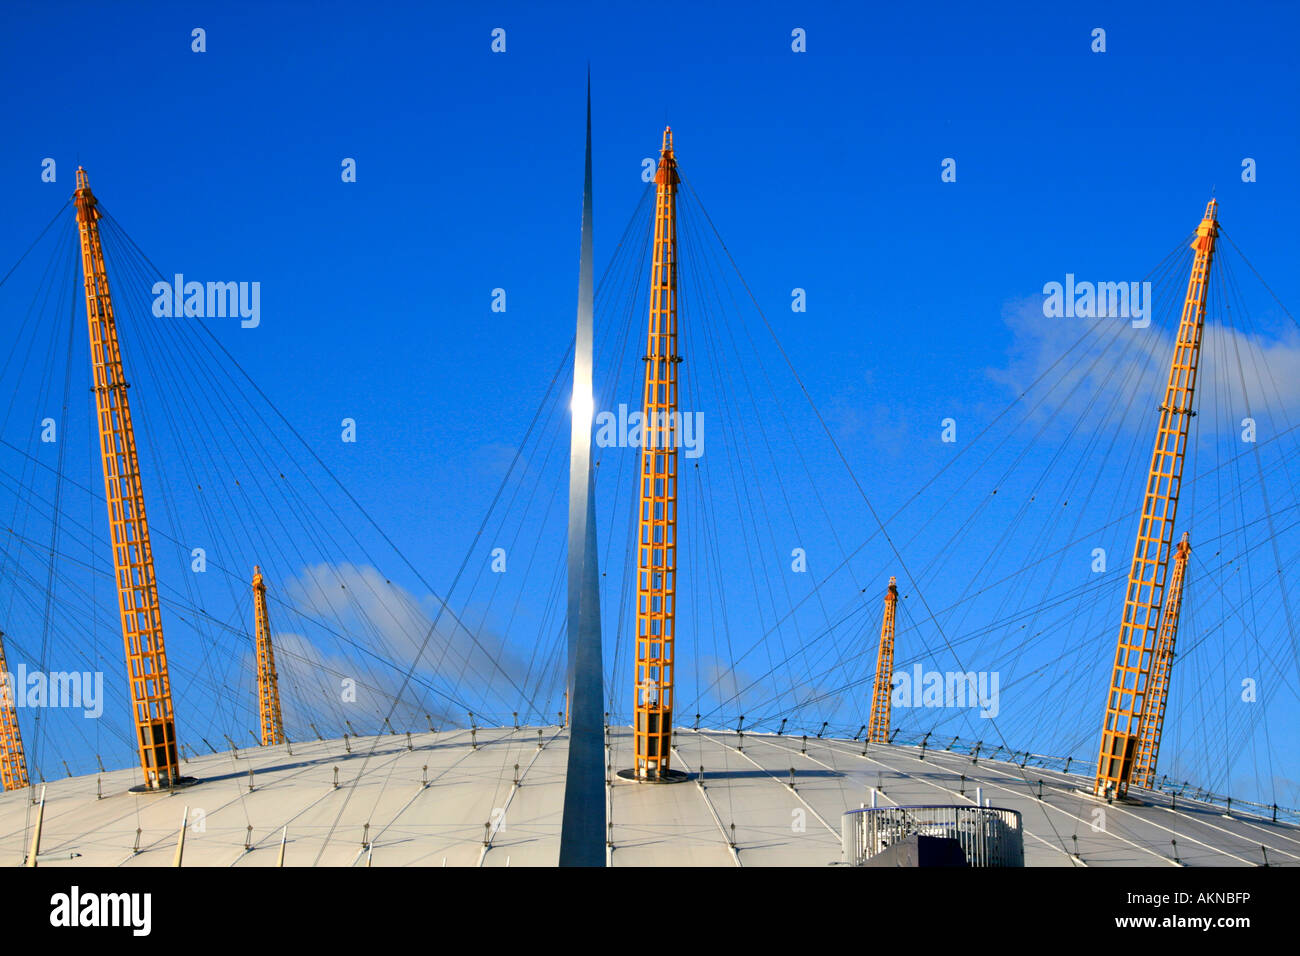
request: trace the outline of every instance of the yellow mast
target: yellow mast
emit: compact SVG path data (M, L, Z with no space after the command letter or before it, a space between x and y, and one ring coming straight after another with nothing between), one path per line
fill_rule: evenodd
M896 611L898 590L895 577L891 576L885 597L870 719L867 741L887 744L889 739L891 712L891 701Z
M675 629L675 570L676 566L678 398L677 270L676 193L679 180L673 150L671 129L666 127L656 178L656 204L648 340L645 362L639 513L636 658L634 703L635 775L638 779L664 779L670 775L673 692L673 645Z
M254 595L259 706L262 746L268 746L283 742L284 735L277 675L269 625L266 600L266 587L259 567L255 566L252 584Z
M29 784L24 750L14 702L10 694L10 674L5 657L3 643L3 632L0 632L0 789L8 791L26 788Z
M1190 549L1189 535L1185 532L1177 548L1152 665L1149 691L1139 731L1139 743L1130 783L1149 788L1153 786L1167 700L1170 677Z
M99 230L100 213L83 168L77 168L75 198L79 229L93 375L106 497L129 682L141 769L148 789L167 789L180 780L175 725L153 558L127 390Z
M1102 732L1093 794L1106 797L1122 797L1128 789L1138 748L1139 729L1150 694L1150 678L1165 585L1201 348L1209 276L1218 230L1216 201L1211 199L1191 245L1195 252L1153 451L1128 583Z

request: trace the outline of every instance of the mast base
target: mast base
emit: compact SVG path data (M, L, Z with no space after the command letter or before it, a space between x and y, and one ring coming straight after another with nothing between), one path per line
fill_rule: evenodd
M142 784L129 788L128 793L163 793L193 786L201 782L200 778L182 776L170 781L167 785L155 787L147 784Z
M654 771L652 775L638 776L637 771L632 768L618 771L617 777L637 783L658 784L668 784L685 782L690 779L692 775L679 770Z

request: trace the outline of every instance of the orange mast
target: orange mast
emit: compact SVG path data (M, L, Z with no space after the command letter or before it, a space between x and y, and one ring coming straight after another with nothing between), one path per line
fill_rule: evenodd
M888 744L891 718L891 700L897 596L896 578L891 576L885 598L871 712L867 741Z
M180 780L175 725L154 565L127 390L99 230L100 213L83 168L77 168L75 198L79 228L93 376L104 479L126 659L141 768L147 789L169 788Z
M1216 201L1211 199L1191 245L1195 252L1150 466L1128 583L1102 733L1094 789L1097 796L1120 797L1127 793L1138 748L1139 730L1151 691L1150 680L1172 540L1201 348L1209 277L1218 230Z
M678 398L677 268L676 193L679 180L673 150L671 128L666 128L656 178L656 201L647 352L645 362L639 513L636 656L634 705L635 775L638 779L666 779L670 774L673 691L673 647L675 628L675 570L676 566Z
M1170 677L1190 549L1189 536L1185 531L1176 552L1168 592L1165 598L1161 627L1153 658L1149 691L1139 731L1139 741L1131 782L1139 786L1149 788L1153 785L1166 707Z
M3 646L3 632L0 632L0 790L15 790L25 788L29 785L24 749L14 703L10 695L10 679Z
M252 584L254 595L257 663L261 740L263 747L284 742L284 735L277 675L269 625L266 600L266 587L259 567L255 566Z

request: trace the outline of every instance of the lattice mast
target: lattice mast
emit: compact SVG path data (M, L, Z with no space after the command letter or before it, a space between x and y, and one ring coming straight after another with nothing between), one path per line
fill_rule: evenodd
M100 213L83 168L77 168L75 198L79 229L93 376L105 488L128 675L141 768L148 789L168 788L180 778L174 717L155 572L137 452L120 349L99 230Z
M656 199L647 351L643 359L645 366L639 509L637 622L634 706L635 773L638 778L655 779L667 776L670 769L673 698L677 506L678 372L677 293L678 271L676 197L679 180L673 150L671 129L666 127L656 178Z
M1165 598L1160 630L1153 657L1148 695L1139 729L1139 740L1131 780L1132 784L1148 788L1153 787L1167 701L1171 669L1180 615L1190 549L1189 535L1185 532L1177 548L1168 588Z
M896 612L898 591L895 577L891 576L884 602L880 639L867 741L888 744L890 729L892 681L894 654Z
M1202 342L1209 276L1218 232L1216 200L1211 199L1191 245L1195 253L1155 441L1128 583L1102 732L1094 791L1099 796L1122 797L1128 788L1138 747L1140 725L1150 692L1150 680L1165 587Z
M0 790L8 791L26 788L29 782L24 750L14 702L10 694L10 679L3 644L3 632L0 630Z
M284 734L277 674L269 624L266 599L266 587L259 567L255 566L252 582L254 597L257 665L261 742L264 747L284 742Z

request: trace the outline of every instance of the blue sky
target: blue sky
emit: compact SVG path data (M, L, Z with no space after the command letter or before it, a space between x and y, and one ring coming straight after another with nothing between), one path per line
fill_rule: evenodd
M594 92L597 261L602 266L642 192L641 159L655 155L664 123L674 126L678 157L880 512L890 512L946 460L938 423L949 415L974 432L1014 396L996 376L1039 348L1040 339L1016 320L1048 280L1140 278L1193 229L1213 189L1225 227L1292 311L1300 300L1294 224L1300 211L1299 95L1292 60L1297 14L1292 4L1022 5L932 4L919 11L846 4L655 5L489 4L474 9L413 5L180 4L48 4L8 12L0 53L6 100L0 264L9 267L71 191L74 167L84 163L99 197L165 274L262 283L262 325L252 331L215 319L214 333L436 588L452 578L495 489L502 453L516 446L573 331L584 73L590 62ZM1258 298L1258 321L1282 341L1286 319ZM1246 789L1271 793L1259 768L1243 768ZM342 418L358 421L356 445L337 441ZM792 288L807 290L808 313L789 311ZM57 183L41 182L43 158L57 160ZM340 181L343 158L357 160L357 182ZM507 312L491 312L492 289L507 290ZM940 163L955 158L957 182L940 182ZM192 28L206 30L206 53L191 52ZM806 30L807 53L791 51L792 29ZM1242 183L1243 158L1257 161L1258 181ZM506 30L506 53L491 52L492 29ZM1090 51L1095 27L1106 29L1106 52ZM995 547L997 526L967 545ZM1295 697L1277 715L1295 727ZM835 468L829 446L817 464Z

